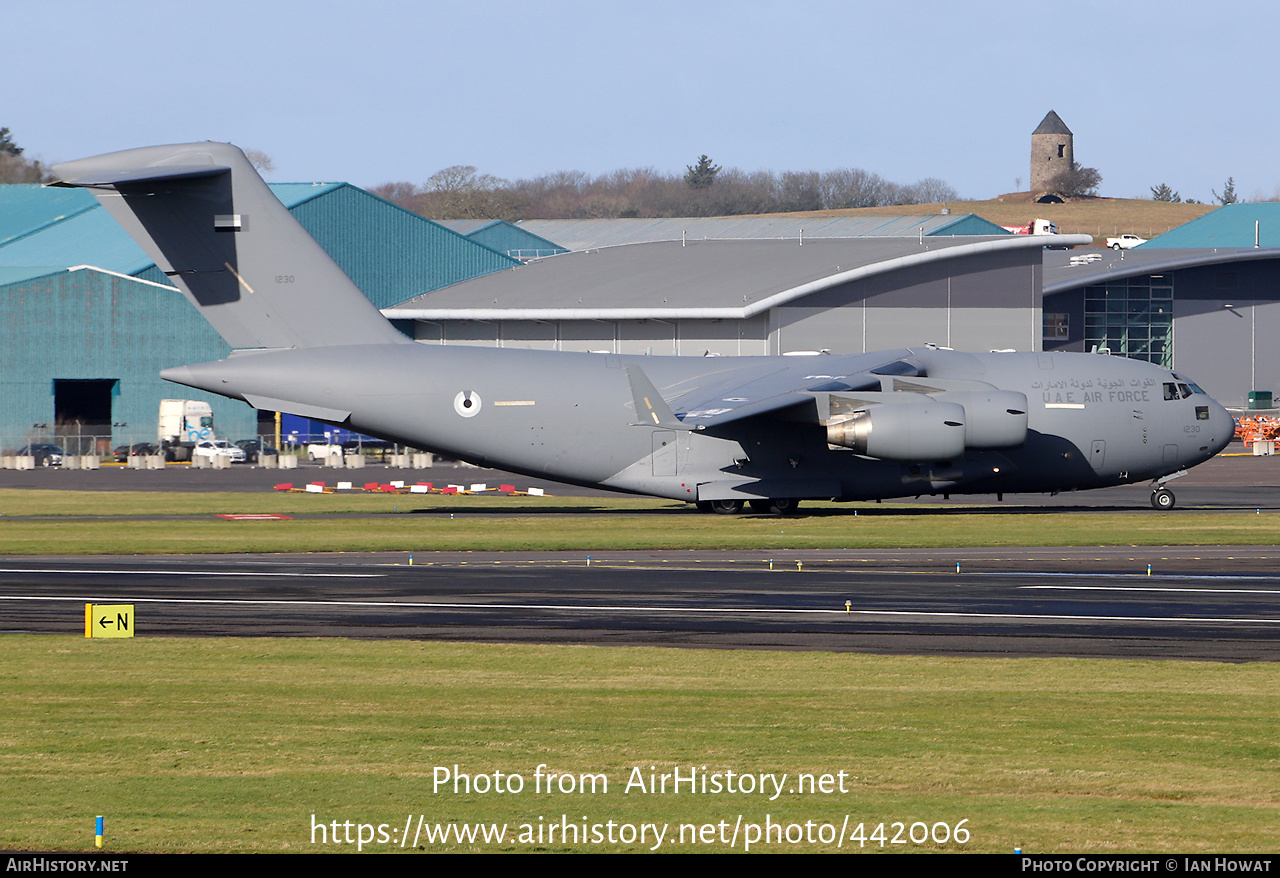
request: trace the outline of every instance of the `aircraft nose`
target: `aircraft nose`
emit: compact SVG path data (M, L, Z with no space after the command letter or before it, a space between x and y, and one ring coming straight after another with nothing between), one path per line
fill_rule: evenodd
M1211 439L1210 446L1213 456L1224 450L1234 438L1235 423L1229 412L1221 405L1215 401L1211 401L1210 419L1211 429Z

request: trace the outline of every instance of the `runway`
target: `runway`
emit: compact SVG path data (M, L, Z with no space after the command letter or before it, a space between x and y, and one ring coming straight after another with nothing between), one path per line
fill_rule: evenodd
M1239 661L1280 659L1280 546L1058 548L756 552L646 552L594 554L589 568L585 553L445 553L419 556L411 568L406 554L195 557L101 557L0 559L0 631L83 633L83 603L136 603L140 636L311 636L854 651L903 654L1149 657ZM1142 485L1050 496L920 498L920 512L951 505L1005 512L1113 511L1168 515L1186 511L1280 510L1280 460L1222 455L1173 483L1180 503L1173 513L1151 511ZM210 470L171 467L164 471L0 471L0 486L98 490L188 490L267 491L283 473L249 468ZM498 482L504 474L439 467L421 472L373 469L369 477ZM314 468L292 479L339 478L343 472ZM542 482L551 493L580 494L588 491ZM520 488L536 482L514 477Z
M565 553L447 553L417 558L411 567L405 554L262 556L20 558L0 560L0 631L83 634L83 603L134 603L138 636L307 636L850 651L896 654L1174 658L1226 661L1280 661L1280 547L880 550L759 553L617 553L594 557Z

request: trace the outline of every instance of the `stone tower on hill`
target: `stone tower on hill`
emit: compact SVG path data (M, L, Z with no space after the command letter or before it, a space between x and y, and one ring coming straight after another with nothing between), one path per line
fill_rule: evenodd
M1072 133L1054 111L1050 110L1032 134L1030 173L1030 189L1033 200L1038 199L1047 192L1051 180L1058 174L1071 168L1074 161Z

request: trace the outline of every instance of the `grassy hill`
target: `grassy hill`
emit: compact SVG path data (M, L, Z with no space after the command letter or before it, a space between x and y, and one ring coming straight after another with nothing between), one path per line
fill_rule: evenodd
M1001 226L1023 225L1037 218L1052 220L1063 234L1088 234L1094 237L1096 246L1104 246L1106 237L1130 233L1150 238L1204 215L1218 206L1212 205L1159 202L1139 199L1087 198L1056 204L1039 204L1032 202L1027 192L1004 195L992 200L822 211L788 215L801 216L919 215L937 213L946 207L953 214L973 213Z

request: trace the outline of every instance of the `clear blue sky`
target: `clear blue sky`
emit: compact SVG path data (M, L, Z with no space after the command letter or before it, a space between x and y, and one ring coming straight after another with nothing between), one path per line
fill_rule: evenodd
M939 2L576 2L406 2L116 0L10 2L2 18L7 86L0 119L30 156L52 162L153 143L223 139L273 156L276 181L422 182L440 168L465 163L497 176L517 179L570 168L594 174L631 166L679 173L703 152L724 166L782 171L860 167L905 184L927 176L943 178L966 197L987 198L1028 185L1029 134L1051 108L1075 133L1076 160L1101 172L1105 196L1146 197L1158 182L1203 201L1231 175L1241 196L1273 195L1280 184L1277 162L1280 5L1262 2Z

